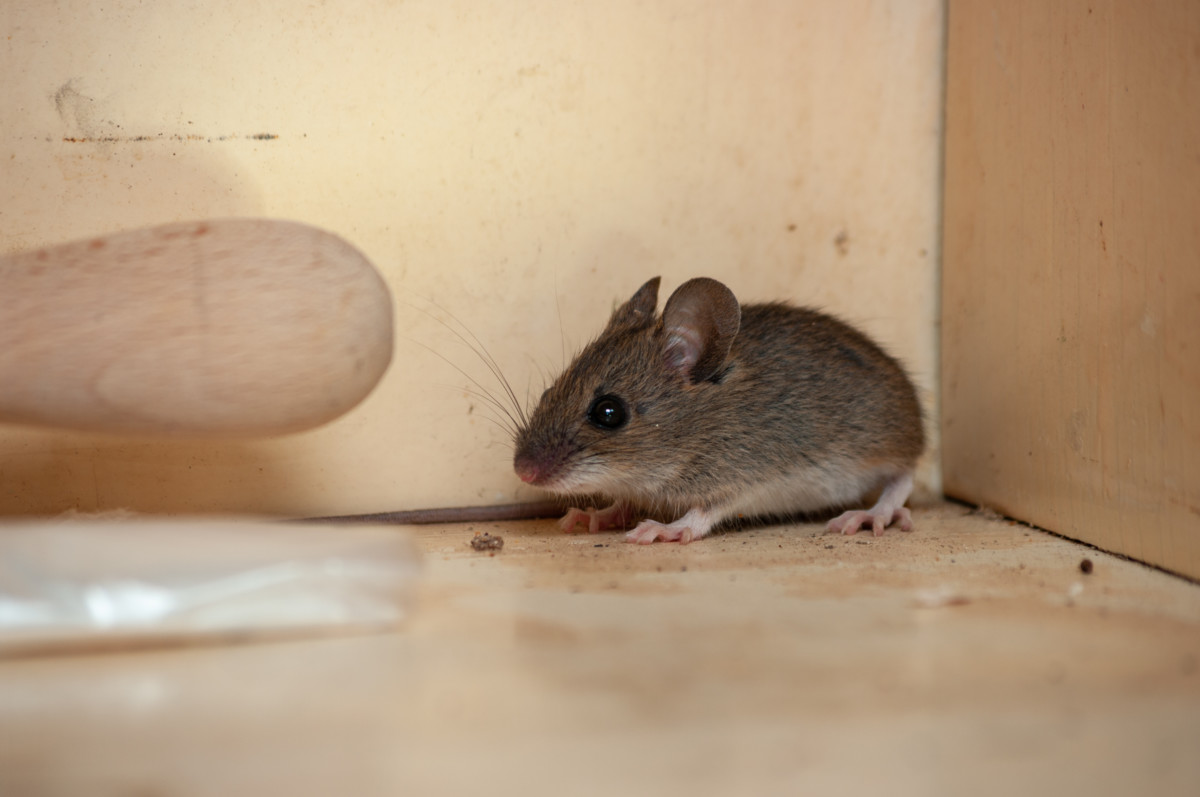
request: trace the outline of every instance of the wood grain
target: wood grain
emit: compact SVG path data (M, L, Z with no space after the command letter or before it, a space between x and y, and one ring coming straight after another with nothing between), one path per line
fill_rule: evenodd
M1106 2L951 2L949 9L943 307L943 423L946 493L986 504L1054 531L1194 577L1200 577L1200 49L1200 4L1190 2L1107 3Z
M625 544L620 533L564 534L547 521L373 529L412 538L423 557L411 620L399 631L354 637L272 638L251 636L157 640L177 648L0 660L0 794L27 797L309 797L390 795L512 797L884 795L895 797L1046 795L1195 797L1200 777L1200 588L1121 559L1012 524L941 505L918 509L918 532L863 539L824 534L821 524L784 525L715 535L688 546ZM506 540L502 551L476 551L468 544L481 529ZM212 554L205 530L197 532L188 557ZM322 527L332 544L368 529ZM1090 576L1078 569L1083 555L1095 563Z
M337 236L297 223L259 219L227 219L174 224L122 233L17 254L0 260L0 421L47 425L90 431L200 437L236 437L280 434L312 427L341 415L363 399L384 373L392 353L392 310L389 290L364 256Z

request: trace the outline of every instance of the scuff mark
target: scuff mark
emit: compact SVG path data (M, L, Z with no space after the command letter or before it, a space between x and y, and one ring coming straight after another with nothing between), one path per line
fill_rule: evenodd
M56 111L64 125L88 137L101 137L101 131L96 121L96 102L94 98L83 93L79 88L79 79L72 78L60 86L52 96Z
M849 251L849 247L850 237L847 231L843 229L837 233L833 240L834 247L840 256L846 256Z
M84 144L109 143L135 143L164 141L175 142L193 142L214 143L238 140L271 141L279 139L281 135L270 133L240 134L209 136L193 134L170 134L160 133L152 135L114 136L63 136L60 140L67 143Z

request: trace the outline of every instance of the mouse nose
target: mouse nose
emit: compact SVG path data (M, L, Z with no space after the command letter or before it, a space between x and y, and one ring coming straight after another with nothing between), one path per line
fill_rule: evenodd
M525 483L536 484L543 475L541 467L533 461L528 459L517 459L514 463L514 469L519 478Z

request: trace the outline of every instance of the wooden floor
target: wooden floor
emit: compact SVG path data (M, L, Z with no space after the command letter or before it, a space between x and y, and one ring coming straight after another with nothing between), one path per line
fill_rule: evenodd
M0 661L0 794L156 797L203 795L704 795L885 794L896 795L1200 795L1200 586L1022 526L946 504L916 510L917 531L873 537L825 537L818 526L770 527L718 535L691 545L623 545L620 535L563 535L549 521L412 528L425 557L419 604L404 629L388 634L68 657L18 658ZM504 549L492 557L467 545L478 530L504 536Z

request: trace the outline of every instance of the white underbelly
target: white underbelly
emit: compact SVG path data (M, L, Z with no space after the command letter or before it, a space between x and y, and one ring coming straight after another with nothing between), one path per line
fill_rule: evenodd
M760 515L781 515L812 512L825 509L858 505L868 495L899 474L895 466L883 466L873 469L863 470L860 465L858 470L828 468L802 468L775 479L752 486L733 498L728 504L716 508L724 519L738 514L749 517Z

